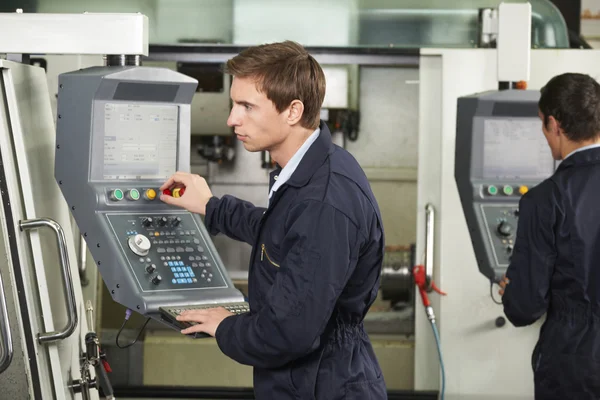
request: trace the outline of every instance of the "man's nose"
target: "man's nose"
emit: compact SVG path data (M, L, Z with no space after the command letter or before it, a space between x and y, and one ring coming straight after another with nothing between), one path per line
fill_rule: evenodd
M239 117L238 117L234 107L230 112L229 116L227 120L227 125L230 127L238 126L239 124Z

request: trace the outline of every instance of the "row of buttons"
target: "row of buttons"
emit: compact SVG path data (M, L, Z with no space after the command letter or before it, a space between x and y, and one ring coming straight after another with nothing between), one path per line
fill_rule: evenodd
M195 268L199 267L201 268L208 267L212 267L211 263L207 262L200 262L198 263L195 262L191 263L191 266ZM182 261L167 261L169 262L165 262L162 264L166 267L176 267L179 265L184 265Z
M194 252L194 248L190 247L184 247L186 248L180 247L175 248L169 247L166 248L160 247L158 248L157 249L157 253L176 253L174 252L181 253L185 252L189 253ZM205 250L200 246L197 246L197 251L201 253Z
M514 194L515 188L512 187L514 186L508 185L504 185L502 189L502 193L505 195L510 196ZM496 196L499 192L499 188L494 185L490 185L488 186L487 187L487 193L492 196ZM524 185L522 185L518 187L518 192L522 195L526 194L527 193L529 188Z
M113 201L122 201L125 197L129 200L136 201L140 199L140 193L138 189L132 188L127 190L126 193L122 190L118 188L111 190L109 198ZM156 197L156 191L153 189L146 189L143 196L145 200L153 201Z
M201 260L207 261L209 257L205 256L189 256L189 260L192 261L203 261ZM181 256L161 256L161 261L181 260ZM143 262L143 258L139 260ZM147 259L149 263L151 259Z
M192 242L191 240L175 239L172 239L168 240L155 240L151 243L155 245L160 244L191 244ZM200 244L200 240L196 239L192 241L194 242L194 244L198 245Z
M170 240L163 240L155 241L157 240L152 241L153 246L154 245L163 244L190 244L193 242L190 240L185 240L174 239Z
M192 283L196 283L198 279L194 278L182 278L176 279L178 278L173 278L172 281L173 284L179 284Z
M195 230L191 230L189 231L180 231L176 232L174 231L168 232L170 231L163 232L165 231L157 232L153 232L155 231L149 232L150 237L151 236L156 236L154 237L163 236L178 236L176 235L183 236L192 236L196 235L196 231Z

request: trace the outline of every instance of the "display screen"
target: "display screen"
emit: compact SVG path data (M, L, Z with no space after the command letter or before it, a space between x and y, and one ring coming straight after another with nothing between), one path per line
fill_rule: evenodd
M178 107L171 105L158 105L115 103L105 103L104 108L104 149L103 176L105 180L160 179L166 179L177 171Z
M484 124L483 179L544 179L552 175L554 171L554 161L549 147L542 131L542 122L537 118L516 118L512 119L485 119Z

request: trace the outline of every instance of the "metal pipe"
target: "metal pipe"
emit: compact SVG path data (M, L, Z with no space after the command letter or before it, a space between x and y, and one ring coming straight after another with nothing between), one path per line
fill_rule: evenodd
M105 66L141 66L141 59L139 55L106 55L103 57Z
M78 263L80 280L82 286L86 286L90 283L87 278L87 245L84 238L80 235L79 250L79 261Z
M428 291L432 290L433 277L434 247L434 240L435 218L435 209L431 203L428 203L425 208L426 212L426 228L425 233L426 237L425 246L425 258L424 262L427 281L427 289Z
M67 338L74 332L78 322L75 295L68 256L66 241L64 232L59 223L49 218L42 218L31 220L19 221L19 226L21 231L45 227L51 228L55 232L59 251L59 258L62 274L64 287L63 288L67 303L67 323L64 329L60 331L47 332L38 334L38 341L41 343L49 343Z

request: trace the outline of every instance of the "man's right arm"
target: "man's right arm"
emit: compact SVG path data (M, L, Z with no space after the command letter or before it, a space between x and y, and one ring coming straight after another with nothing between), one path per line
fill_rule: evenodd
M205 225L211 234L223 233L229 237L253 245L257 236L259 225L266 208L261 207L257 207L250 203L229 195L226 195L221 198L213 197L209 200L206 206Z

